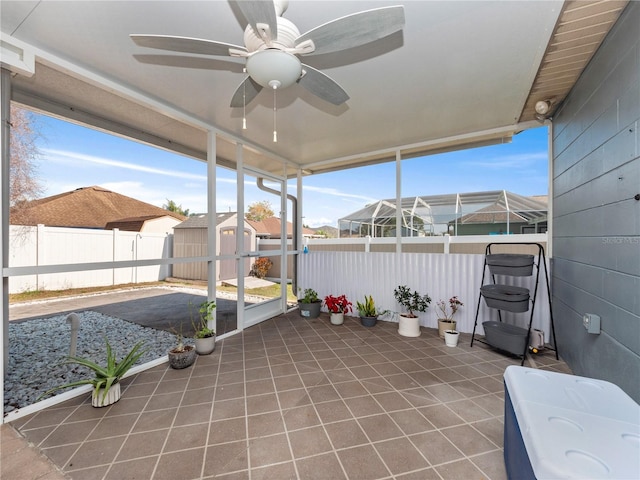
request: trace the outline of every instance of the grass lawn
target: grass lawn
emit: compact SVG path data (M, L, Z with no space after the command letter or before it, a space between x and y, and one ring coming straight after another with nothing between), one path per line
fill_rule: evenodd
M139 288L146 288L156 286L187 286L191 288L199 288L206 289L206 283L195 284L187 282L167 282L162 281L158 282L153 282L134 284L129 284L99 287L90 287L60 290L48 290L26 291L21 293L9 295L9 304L72 296L75 296L126 289ZM279 295L280 291L280 285L275 284L268 287L264 287L246 290L247 295L252 295L273 298ZM289 283L287 287L287 301L296 303L297 299L292 291L292 287ZM218 286L217 290L236 294L237 288L230 286Z

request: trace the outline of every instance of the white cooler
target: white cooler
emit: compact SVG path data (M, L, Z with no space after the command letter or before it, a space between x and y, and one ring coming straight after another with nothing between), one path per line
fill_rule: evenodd
M504 372L505 394L504 450L505 465L508 478L516 480L585 479L640 480L640 406L616 385L600 380L510 365Z

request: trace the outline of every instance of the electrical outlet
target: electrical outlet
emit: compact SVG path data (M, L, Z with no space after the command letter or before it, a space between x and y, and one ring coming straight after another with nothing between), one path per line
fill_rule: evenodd
M583 326L587 329L588 333L595 334L600 334L600 317L595 314L586 313L583 317Z

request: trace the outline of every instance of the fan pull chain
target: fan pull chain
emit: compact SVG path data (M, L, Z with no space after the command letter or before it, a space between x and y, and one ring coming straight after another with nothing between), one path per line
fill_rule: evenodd
M277 87L273 87L273 97L274 95L273 104L273 122L274 126L273 135L273 142L277 144L277 125L276 114L277 110L276 103L276 93Z

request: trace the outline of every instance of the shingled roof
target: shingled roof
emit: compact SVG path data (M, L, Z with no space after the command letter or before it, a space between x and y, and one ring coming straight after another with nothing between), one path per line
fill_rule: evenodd
M115 222L124 222L141 221L166 216L170 216L179 220L185 220L184 216L138 200L119 194L98 186L92 186L81 188L68 192L32 201L13 208L11 212L11 225L34 225L43 224L47 226L62 227L93 228L104 229L110 223L112 227Z
M280 238L281 234L281 225L279 217L268 217L258 221L247 220L256 230L256 231L259 236L263 236L271 238ZM315 235L315 231L306 227L303 227L303 236L310 236ZM287 221L286 227L288 238L291 238L293 228L292 223Z

